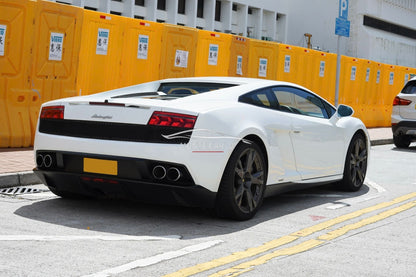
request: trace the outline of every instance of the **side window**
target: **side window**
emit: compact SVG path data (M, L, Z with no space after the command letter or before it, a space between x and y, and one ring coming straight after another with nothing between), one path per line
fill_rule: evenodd
M416 94L416 81L412 81L408 82L402 91L403 94Z
M310 116L321 118L329 118L328 113L323 102L319 98L312 94L306 91L299 89L291 87L280 86L272 88L272 90L280 106L281 111Z
M275 108L276 106L275 99L272 98L270 94L270 89L268 88L266 89L260 89L253 92L248 93L239 97L239 102L241 102L267 108Z

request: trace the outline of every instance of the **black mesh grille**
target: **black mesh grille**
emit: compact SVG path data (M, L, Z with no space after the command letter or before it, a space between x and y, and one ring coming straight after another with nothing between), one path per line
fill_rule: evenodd
M183 128L143 125L119 123L89 121L71 120L47 119L40 119L39 132L49 134L74 137L85 138L108 140L141 142L158 143L185 144L189 142L189 138L180 137L182 138L166 139L164 136L173 134L190 129ZM191 136L191 131L187 135Z

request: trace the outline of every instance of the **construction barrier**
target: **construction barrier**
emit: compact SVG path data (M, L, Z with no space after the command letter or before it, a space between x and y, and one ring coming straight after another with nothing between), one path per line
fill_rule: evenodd
M229 65L228 76L239 77L248 77L249 52L249 45L250 39L244 37L233 35L230 48L230 56Z
M164 78L200 76L229 76L261 78L293 82L304 86L333 103L335 99L336 55L301 47L258 40L227 34L100 13L72 6L41 0L0 0L0 147L26 147L32 145L40 106L44 102L54 99L94 93ZM405 84L416 72L415 68L384 64L368 60L342 56L340 77L339 102L354 107L356 117L361 119L367 127L389 127L393 100Z
M83 9L77 7L55 3L47 1L38 1L35 17L33 52L33 63L31 75L32 85L32 90L30 110L31 130L32 136L34 135L40 107L41 103L55 99L69 97L77 95L76 86L78 67L78 59L81 42L81 30L83 19Z
M168 24L164 24L163 30L162 43L163 47L161 52L160 79L166 78L187 77L194 76L195 72L196 52L198 37L198 31L196 29Z
M95 93L117 88L119 87L120 73L120 65L123 46L123 30L125 21L123 17L86 10L82 10L84 11L82 27L81 45L79 55L79 62L77 82L77 94L82 95Z
M275 79L277 74L278 56L278 44L274 42L263 41L261 40L251 39L249 42L249 61L248 76L254 78Z
M301 78L298 73L298 67L303 66L299 64L298 57L299 47L283 44L279 44L278 48L277 76L276 79L280 81L284 81L296 83L298 84Z
M120 76L118 86L121 87L152 81L159 79L160 56L162 45L161 43L163 30L163 24L154 22L125 18L124 36L123 40L121 61Z
M32 104L37 102L38 94L31 90L32 86L30 75L31 58L31 49L33 41L33 25L35 9L35 2L22 0L2 0L0 3L0 147L28 147L32 144L31 124L29 111Z
M228 34L221 33L202 30L198 30L198 37L196 55L195 72L195 76L227 76L229 69L230 52L232 37L232 35Z

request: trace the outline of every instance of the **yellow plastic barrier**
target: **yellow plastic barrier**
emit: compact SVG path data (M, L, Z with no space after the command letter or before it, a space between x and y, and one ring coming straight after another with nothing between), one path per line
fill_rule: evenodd
M34 136L40 105L47 101L60 98L69 97L77 95L76 88L76 82L78 67L78 58L81 42L81 30L83 18L83 9L77 7L45 1L38 1L35 16L35 22L33 50L32 83L33 92L31 97L30 112L32 131L32 135Z
M296 58L300 65L297 71L297 79L299 84L304 86L317 93L332 103L334 103L335 94L336 62L336 56L337 55L299 47L294 49L296 54Z
M29 108L32 102L33 97L37 95L31 91L30 71L31 53L33 26L35 2L23 0L2 0L0 3L0 147L26 147L31 145L32 141Z
M121 53L124 43L123 38L124 18L119 16L101 13L83 9L84 15L82 26L81 47L79 57L79 65L77 81L77 94L83 95L95 93L116 88L119 86L120 73Z
M398 77L397 70L395 65L384 64L383 67L384 75L382 81L381 99L380 108L381 112L379 120L379 126L391 126L391 113L394 96L398 94L400 90L400 85L402 85L402 82L400 82Z
M127 86L145 82L157 80L159 77L160 55L162 46L161 41L162 40L163 24L154 22L147 21L128 18L125 18L124 41L122 48L121 65L120 74L119 87Z
M361 114L361 119L367 127L373 127L376 125L375 120L378 112L377 107L377 92L378 94L377 85L377 77L380 73L377 69L377 64L369 60L361 60L361 65L362 69L365 73L365 78L363 82L360 90L359 99L359 114Z
M228 34L221 33L202 30L198 30L198 36L197 51L195 69L195 76L227 76L229 70L230 50L232 38L232 35Z
M249 45L250 39L248 38L233 35L232 38L230 50L230 56L229 65L228 76L239 77L248 77L249 53Z
M296 83L300 83L300 78L298 74L298 47L284 44L278 44L278 54L277 71L277 75L276 79L280 81L286 81Z
M278 53L278 44L274 42L263 41L259 40L251 39L249 43L249 60L248 77L258 78L269 79L275 80L277 75Z
M341 58L341 69L340 73L339 94L339 104L345 104L351 106L355 112L354 116L360 118L361 118L361 113L359 105L359 99L361 91L361 86L365 78L365 74L364 70L361 65L359 59L351 57L343 56Z
M167 24L164 24L163 30L161 59L160 72L160 78L190 77L194 75L195 71L196 51L198 37L198 33L197 29Z

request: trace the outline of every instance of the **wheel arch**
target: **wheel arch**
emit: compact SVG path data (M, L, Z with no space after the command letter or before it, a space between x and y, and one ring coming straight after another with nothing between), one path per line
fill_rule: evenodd
M269 162L267 150L265 145L262 139L258 136L254 134L249 134L251 135L247 135L241 140L243 141L245 140L250 141L255 143L259 146L261 150L265 160L266 166L265 168L268 170Z

